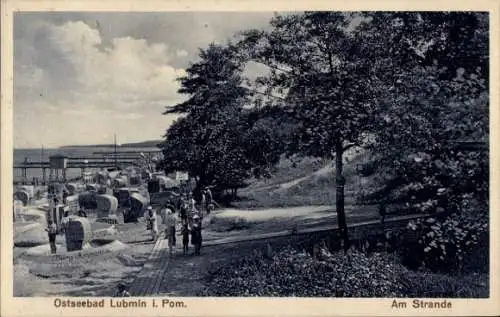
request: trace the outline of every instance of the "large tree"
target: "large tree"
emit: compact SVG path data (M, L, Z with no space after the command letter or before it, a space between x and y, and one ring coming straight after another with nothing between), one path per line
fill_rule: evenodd
M481 77L487 79L488 75L488 14L475 12L363 12L360 19L360 26L352 30L357 36L363 38L358 54L363 54L371 59L378 75L383 76L390 76L397 75L401 68L408 69L418 66L432 66L436 65L441 68L439 79L453 79L458 69L463 69L468 73L476 73Z
M200 60L188 67L186 76L179 79L181 84L180 93L188 95L187 100L167 108L165 114L176 113L185 114L168 129L165 141L162 145L164 157L161 167L167 171L184 170L198 180L198 186L213 185L219 190L232 189L235 196L237 189L245 185L245 181L252 176L263 176L266 170L278 162L283 148L276 144L280 135L268 124L262 124L262 112L249 108L249 89L243 85L242 73L244 66L233 45L212 45L200 52Z
M186 114L170 127L165 135L166 139L162 146L164 154L163 168L167 170L183 169L189 172L191 176L196 178L198 182L198 187L213 182L216 178L221 179L221 174L228 172L230 168L239 168L242 172L248 168L238 154L241 150L236 146L239 133L246 130L240 115L242 109L246 102L247 92L241 85L241 66L233 56L231 48L212 44L206 49L200 51L200 60L192 65L186 70L187 75L179 79L181 84L180 93L188 95L187 101L168 107L164 114L177 113Z
M482 13L452 12L402 12L398 13L370 12L364 14L364 22L355 32L364 39L360 52L374 60L373 69L381 80L377 100L378 110L374 118L371 148L382 188L372 194L373 198L405 203L409 208L420 212L436 210L441 205L451 210L453 205L457 205L461 195L471 193L484 201L487 196L488 182L487 153L459 151L456 147L458 141L488 141L488 16Z
M289 152L310 156L335 158L336 166L337 197L336 206L339 227L345 248L349 246L343 199L345 179L342 174L343 166L343 153L351 146L361 144L365 136L363 132L369 124L373 110L372 101L370 67L369 61L358 54L359 41L350 32L352 19L351 15L331 12L307 12L303 14L279 15L271 20L271 29L267 31L252 30L244 33L244 38L239 44L242 51L246 53L249 60L266 65L269 69L269 75L259 79L258 83L268 87L267 92L276 92L284 97L269 99L282 104L298 123L293 140L288 148Z

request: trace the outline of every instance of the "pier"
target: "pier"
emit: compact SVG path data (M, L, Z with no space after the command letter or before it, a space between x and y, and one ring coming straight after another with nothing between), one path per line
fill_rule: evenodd
M49 161L28 161L26 158L24 162L19 164L15 164L13 168L21 171L21 176L22 180L18 181L14 181L14 185L21 184L30 184L34 183L44 185L49 181L56 179L67 181L66 174L66 169L80 169L82 178L86 169L91 168L105 169L110 168L118 168L122 166L140 165L141 161L151 165L154 156L161 153L161 150L156 150L142 151L92 152L94 156L74 157L69 157L62 155L54 155L49 157ZM42 169L42 178L40 181L38 178L28 179L27 172L30 169Z

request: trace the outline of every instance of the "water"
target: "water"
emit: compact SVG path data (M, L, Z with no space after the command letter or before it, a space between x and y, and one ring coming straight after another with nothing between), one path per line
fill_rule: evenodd
M95 154L92 152L114 151L114 147L87 147L83 148L62 148L64 149L44 148L42 154L42 149L14 149L13 165L22 164L26 157L32 162L47 161L51 155L60 154L70 157L94 157L98 158L103 156ZM34 177L42 179L43 173L42 169L27 169L27 177L29 181ZM81 173L81 169L67 169L67 178L70 179L75 177L79 177ZM124 148L116 150L117 152L124 151L146 151L157 150L157 148ZM14 169L14 173L13 175L14 181L22 180L22 174L21 169ZM91 171L94 169L89 169L87 170ZM48 176L48 170L47 172L47 178Z

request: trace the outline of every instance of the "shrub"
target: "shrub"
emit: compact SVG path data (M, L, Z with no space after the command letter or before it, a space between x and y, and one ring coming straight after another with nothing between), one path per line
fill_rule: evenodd
M276 254L270 260L263 257L249 257L218 270L211 275L205 289L198 295L205 296L271 296L330 297L395 297L403 295L402 285L398 283L398 276L406 269L397 263L397 259L387 254L376 253L371 256L354 251L345 254L341 252L331 254L323 250L319 261L314 259L306 253L287 248Z
M412 268L423 266L435 272L461 272L467 259L477 247L487 243L488 229L488 219L483 215L469 214L454 214L440 221L433 218L425 220L410 221L403 235L401 251L404 264Z

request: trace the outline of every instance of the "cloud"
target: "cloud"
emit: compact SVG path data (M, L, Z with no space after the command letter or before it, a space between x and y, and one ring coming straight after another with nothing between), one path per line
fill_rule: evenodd
M176 52L176 56L179 57L184 57L188 56L189 53L187 51L183 50L179 50L177 51Z
M135 113L119 113L114 116L114 117L118 119L133 120L137 120L143 118L144 118L144 116L143 114Z
M185 74L184 69L198 57L200 47L205 48L212 42L222 43L242 29L266 26L272 13L204 13L200 12L184 13L146 13L48 12L42 13L17 13L14 18L14 147L33 147L70 144L109 143L103 136L118 133L125 143L160 138L176 116L162 116L164 107L181 101L186 97L177 93L179 86L176 78Z
M30 146L31 141L44 135L45 140L37 140L35 145L56 139L62 144L75 142L67 138L72 134L60 135L63 131L78 129L77 134L89 137L88 129L100 130L100 126L93 126L93 123L101 122L101 117L105 114L112 114L108 119L129 121L142 119L146 114L159 117L165 105L178 102L182 99L177 93L179 85L175 78L184 74L184 70L170 65L170 56L174 55L165 44L149 44L146 40L129 37L114 38L108 45L104 45L99 31L80 21L70 21L59 25L43 25L45 35L32 37L33 43L38 43L46 60L41 59L34 49L30 58L26 52L15 61L15 142ZM72 122L76 119L87 120L87 125L76 124L63 128L65 122ZM159 138L164 132L162 127L153 135L146 135L137 139ZM41 133L37 133L36 129L44 126L61 127L60 129L46 129ZM99 142L95 136L88 140L81 140L78 142L87 143ZM29 42L20 41L17 48L30 47ZM41 126L39 121L50 121ZM108 126L115 124L110 120ZM30 126L27 132L26 125Z
M66 23L60 26L51 26L50 31L50 39L53 46L65 62L71 65L75 74L75 80L78 85L76 93L80 96L78 103L90 103L115 108L125 108L148 107L148 101L161 99L167 102L174 102L178 100L177 91L179 87L175 79L184 73L182 69L177 69L169 65L169 53L165 44L148 44L145 40L126 37L114 39L110 45L102 47L102 40L98 31L80 21Z

